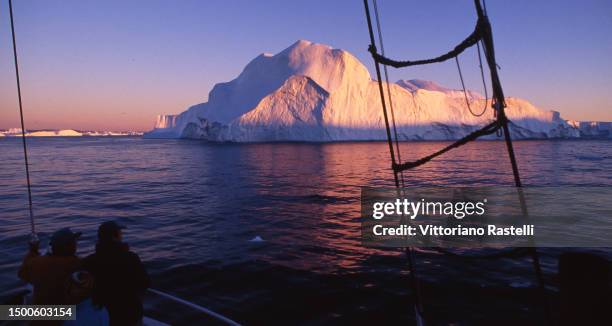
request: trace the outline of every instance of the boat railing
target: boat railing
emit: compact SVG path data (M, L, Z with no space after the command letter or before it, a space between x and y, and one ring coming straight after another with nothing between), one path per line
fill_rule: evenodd
M236 326L242 325L220 314L200 305L194 303L162 291L150 288L149 287L148 291L159 296L178 303L196 310L206 314L229 325Z

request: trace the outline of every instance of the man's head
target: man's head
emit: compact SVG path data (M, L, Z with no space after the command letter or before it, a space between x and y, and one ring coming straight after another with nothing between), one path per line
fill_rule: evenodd
M114 221L109 221L102 223L98 229L98 242L122 242L122 229L125 229L125 226L121 225Z
M62 228L52 234L50 241L51 250L53 255L60 256L72 256L76 254L77 248L77 241L81 235L81 232L74 232L69 228Z

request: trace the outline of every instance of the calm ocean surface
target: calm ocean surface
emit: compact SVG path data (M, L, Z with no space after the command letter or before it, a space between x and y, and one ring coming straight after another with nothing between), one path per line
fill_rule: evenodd
M29 138L29 149L37 230L44 245L52 231L66 226L84 232L78 253L84 256L93 250L97 225L107 219L118 219L128 226L125 237L131 248L141 256L152 276L155 288L176 294L248 324L297 323L407 322L413 319L406 255L400 249L376 250L363 248L360 243L359 212L360 186L393 186L387 143L285 144L217 144L188 140L148 140L137 138L83 138ZM530 259L466 260L421 250L417 255L418 274L424 280L423 291L427 311L433 320L442 323L461 321L485 322L504 314L517 321L541 316ZM524 185L553 185L612 186L612 141L522 141L514 143ZM0 139L0 295L5 297L23 284L17 280L16 272L27 246L29 226L21 139ZM408 185L512 185L512 176L503 142L485 141L470 144L405 175ZM201 316L152 297L146 302L153 316L178 324L195 322ZM558 249L540 249L551 296L555 292ZM413 159L429 153L445 144L438 142L402 143L403 160ZM255 236L261 236L266 242L249 242ZM610 257L612 252L593 250Z

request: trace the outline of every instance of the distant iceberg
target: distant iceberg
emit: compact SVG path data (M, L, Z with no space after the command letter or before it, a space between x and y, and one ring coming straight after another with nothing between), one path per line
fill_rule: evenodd
M71 129L65 129L61 130L26 130L25 136L30 137L69 137L92 136L139 136L143 134L142 132L129 131L127 132L99 131L79 131ZM0 137L21 137L22 133L21 128L13 128L4 131L0 130Z
M55 130L57 131L52 130L34 131L28 132L27 131L26 136L38 137L54 137L52 136L58 137L56 136L66 137L83 136L83 134L82 133L75 130L67 129L69 130Z
M324 45L301 40L275 55L263 54L251 61L237 78L228 82L216 84L209 94L208 102L195 105L179 115L159 115L153 130L144 134L145 138L193 138L217 141L252 142L279 141L314 141L318 142L360 140L385 140L386 136L377 82L372 79L366 67L349 52ZM398 135L401 140L450 140L460 138L494 119L492 110L488 109L482 117L474 117L468 110L463 92L447 88L430 81L416 80L402 80L389 85L392 96ZM558 112L541 110L524 99L508 97L506 113L511 121L511 133L514 138L581 138L582 125L569 122L561 118ZM489 105L481 94L469 90L468 100L473 108L482 108Z
M612 139L612 122L581 121L568 121L568 123L579 130L581 138L600 139Z

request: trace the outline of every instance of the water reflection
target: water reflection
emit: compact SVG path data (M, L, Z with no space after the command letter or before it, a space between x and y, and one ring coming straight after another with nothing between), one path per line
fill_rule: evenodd
M362 247L359 236L359 186L393 185L387 143L292 144L212 144L196 141L91 138L73 139L32 139L30 143L34 205L38 228L44 240L57 227L68 226L85 232L81 253L92 250L96 227L101 220L121 218L128 224L127 239L156 273L181 266L214 262L220 265L229 265L258 260L291 268L333 273L372 268L371 259L376 255L399 257L403 253L398 250L379 251ZM524 184L531 185L612 185L612 150L609 142L528 141L514 143ZM513 184L504 142L484 141L467 145L404 175L408 185L486 185ZM0 202L2 221L0 227L1 269L0 288L6 289L16 285L13 269L21 258L27 236L27 216L20 143L12 138L0 141L3 167L0 171ZM430 153L447 144L442 142L401 143L402 159L412 160ZM262 245L247 242L257 234L266 240ZM434 278L445 271L432 264Z

